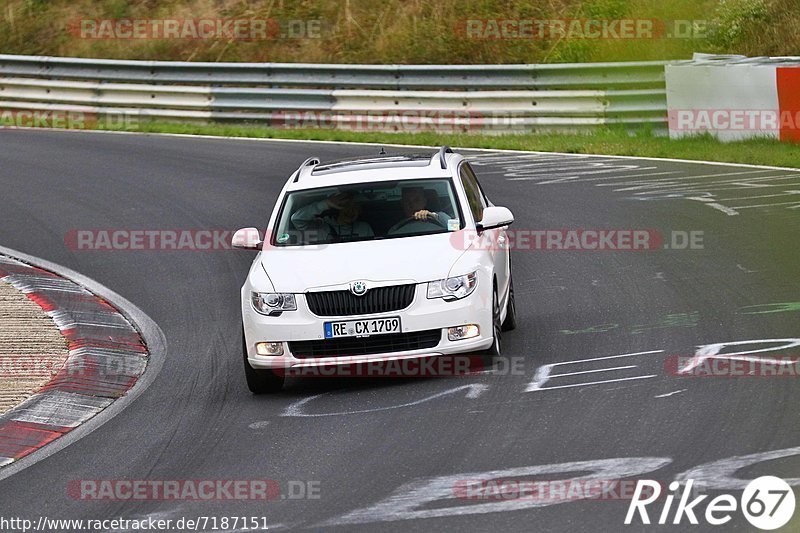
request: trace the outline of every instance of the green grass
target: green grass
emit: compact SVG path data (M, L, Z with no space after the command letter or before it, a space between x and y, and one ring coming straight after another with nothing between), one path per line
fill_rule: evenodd
M674 140L645 131L630 133L622 130L604 129L586 134L524 134L504 135L456 134L425 132L417 133L391 133L301 129L289 130L254 126L182 124L155 122L144 122L137 125L138 132L171 133L261 138L294 139L424 145L431 146L446 145L461 147L561 152L568 153L595 154L669 158L780 166L800 168L800 151L797 145L765 139L759 139L727 143L722 143L708 135Z
M477 64L482 63L540 63L688 59L693 52L726 53L753 55L793 55L800 49L800 11L797 0L569 0L385 0L314 0L5 0L0 3L0 52L10 54L199 61L248 61L263 62ZM86 19L188 19L194 18L268 19L304 24L318 21L321 31L292 33L303 38L282 38L247 41L228 37L208 39L88 39L70 31L71 24ZM464 31L466 20L509 20L598 19L602 20L645 19L660 21L713 21L709 29L680 34L682 38L628 39L611 38L599 39L562 38L502 39L468 37Z

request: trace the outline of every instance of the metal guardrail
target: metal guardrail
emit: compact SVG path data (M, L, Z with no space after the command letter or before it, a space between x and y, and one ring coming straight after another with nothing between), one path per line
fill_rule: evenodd
M333 127L378 130L450 129L460 131L485 130L495 132L536 131L544 129L583 129L605 124L652 125L663 128L667 121L663 62L520 65L344 65L260 63L202 63L116 60L0 55L0 109L71 111L100 114L125 113L153 119L215 121L258 122L277 127Z

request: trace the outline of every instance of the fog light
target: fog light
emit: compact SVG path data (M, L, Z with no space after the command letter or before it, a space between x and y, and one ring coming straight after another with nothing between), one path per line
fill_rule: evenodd
M470 325L465 325L452 327L448 328L448 340L453 341L461 340L476 337L479 335L479 326L472 324L468 324Z
M283 342L261 342L256 344L256 351L258 355L267 356L280 356L284 354L283 346Z

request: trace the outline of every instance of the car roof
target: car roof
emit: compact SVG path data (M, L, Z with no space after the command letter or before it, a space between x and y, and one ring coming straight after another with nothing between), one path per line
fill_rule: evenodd
M452 171L463 157L459 154L453 153L449 147L442 147L437 152L394 154L382 153L376 156L366 156L335 160L323 163L315 158L308 158L290 178L288 190L296 190L367 182L392 181L407 179L436 178L452 177Z

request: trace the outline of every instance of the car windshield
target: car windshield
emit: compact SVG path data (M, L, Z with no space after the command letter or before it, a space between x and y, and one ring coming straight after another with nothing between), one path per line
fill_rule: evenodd
M309 245L394 238L443 233L463 228L463 222L451 179L411 179L405 180L353 184L296 191L287 194L272 239L273 246Z

